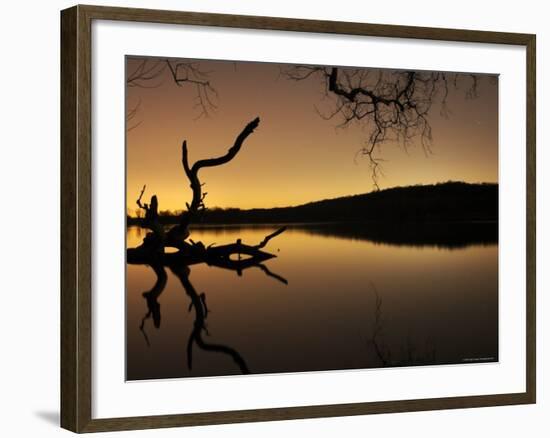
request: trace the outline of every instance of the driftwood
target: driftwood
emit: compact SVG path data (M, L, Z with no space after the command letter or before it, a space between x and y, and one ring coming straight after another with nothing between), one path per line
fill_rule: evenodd
M275 257L276 255L260 250L266 245L269 240L285 231L286 227L282 227L266 237L260 244L252 246L252 245L243 244L240 239L233 243L217 246L211 246L207 248L200 242L193 245L189 245L185 248L172 253L160 252L150 252L149 248L141 246L137 248L129 248L127 251L127 262L131 264L147 264L152 266L159 265L163 266L190 265L201 263L205 263L209 265L236 271L240 275L243 270L252 267L257 266L269 275L272 273L264 266L258 266L263 262ZM278 275L272 274L271 276L280 279Z
M139 247L127 249L127 264L145 264L152 267L157 277L157 281L151 290L142 294L147 304L147 312L141 322L140 328L148 345L149 341L145 329L145 322L152 317L155 328L159 328L161 320L159 298L167 283L166 266L178 278L190 300L189 312L194 309L195 315L194 327L190 335L187 346L188 368L192 369L193 345L205 351L217 352L230 356L243 374L250 372L244 359L236 350L226 345L210 343L204 340L203 332L207 333L206 320L208 313L205 294L196 291L189 279L190 265L201 263L235 271L240 276L245 269L256 267L272 278L287 284L287 280L271 271L262 263L276 256L262 250L272 239L286 230L285 226L266 236L258 245L246 245L239 239L233 243L217 246L211 245L207 247L201 242L194 242L190 237L189 227L194 222L198 222L202 211L206 209L204 201L208 192L203 192L203 184L199 178L199 172L202 168L218 166L228 163L237 155L246 139L259 126L260 118L255 118L243 129L225 155L218 157L199 160L192 165L189 164L187 141L182 142L182 164L192 191L192 201L186 204L188 210L180 216L179 223L166 232L159 220L157 195L153 195L149 204L141 202L147 186L143 186L136 203L146 213L142 225L150 230ZM166 248L176 248L177 252L166 252Z
M145 213L143 226L151 231L145 238L139 247L127 249L127 262L134 264L144 264L166 266L170 265L179 266L203 263L237 271L240 275L242 270L259 264L276 256L262 250L268 243L272 239L286 230L285 226L268 235L258 245L249 245L242 243L239 238L235 243L218 246L206 246L201 242L195 242L189 238L190 234L189 226L200 219L201 212L207 209L204 202L207 192L203 192L203 184L199 178L199 171L204 168L219 166L227 163L236 157L245 141L259 125L260 120L258 117L247 124L224 155L217 157L198 160L192 166L189 162L187 140L182 142L182 166L189 181L192 192L192 201L186 204L187 210L180 216L179 223L166 232L159 220L157 195L153 195L149 204L141 202L147 186L143 186L136 203ZM176 248L177 252L166 252L165 248Z
M192 192L192 198L191 203L186 204L187 210L180 217L179 223L170 229L166 238L167 246L171 246L182 249L184 248L183 241L189 237L189 225L198 219L200 215L206 208L204 203L207 193L202 191L203 185L199 178L199 171L203 168L219 166L228 163L237 155L248 136L253 133L260 123L260 119L257 117L247 125L237 137L232 147L230 147L226 154L218 157L199 160L192 165L190 165L188 157L188 148L186 139L182 144L182 166L189 181Z

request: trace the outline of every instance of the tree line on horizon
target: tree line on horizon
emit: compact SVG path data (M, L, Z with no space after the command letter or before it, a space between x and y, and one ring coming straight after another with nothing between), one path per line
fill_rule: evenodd
M397 187L375 191L369 193L315 201L296 206L285 207L245 209L216 207L207 209L203 212L201 223L208 224L320 222L337 222L388 221L392 222L439 221L498 221L498 183L471 183L450 181L443 183ZM160 221L166 224L175 223L182 211L159 211ZM142 219L127 215L127 225L139 225Z

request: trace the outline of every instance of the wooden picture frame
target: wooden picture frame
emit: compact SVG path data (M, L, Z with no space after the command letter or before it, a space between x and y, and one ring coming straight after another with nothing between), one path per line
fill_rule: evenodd
M522 404L536 403L536 345L535 236L535 105L535 63L536 35L508 33L295 19L88 6L76 6L61 12L61 427L76 432L90 432L309 418ZM91 206L92 202L92 159L91 152L92 130L92 93L91 89L92 45L91 25L94 20L104 20L191 25L379 37L420 39L442 41L484 43L522 46L526 48L526 121L527 168L526 219L527 223L526 250L526 391L518 393L308 406L119 418L92 418L92 232Z

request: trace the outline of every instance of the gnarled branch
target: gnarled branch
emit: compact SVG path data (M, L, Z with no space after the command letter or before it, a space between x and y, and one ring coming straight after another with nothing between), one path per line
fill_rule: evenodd
M378 166L382 160L377 155L378 147L386 142L391 141L401 145L406 149L417 137L426 154L431 153L432 132L428 115L434 103L439 102L441 106L441 114L445 116L447 112L446 105L450 84L458 89L462 78L471 82L466 91L466 97L475 97L477 92L478 78L475 74L461 74L455 73L372 69L368 68L352 68L309 66L300 65L288 68L283 72L289 80L299 81L306 80L315 76L321 79L327 97L332 96L334 108L324 115L317 110L324 119L342 118L339 127L345 127L356 121L366 128L367 137L359 152L367 157L371 166L374 185L377 189Z
M148 209L148 205L146 204L142 204L141 200L146 189L146 185L144 185L137 200L136 199L136 204L142 209L146 210Z
M194 107L198 112L196 119L207 117L217 110L218 93L208 78L211 72L202 69L199 62L148 57L128 57L126 83L128 88L152 89L161 87L167 79L172 81L179 87L185 86L195 88ZM143 120L135 121L142 103L138 99L138 103L127 112L126 120L127 132L132 131L140 125Z
M183 140L182 147L182 164L186 175L189 180L193 194L191 203L188 206L188 211L183 213L181 218L180 225L187 227L192 219L198 214L201 209L205 208L204 203L204 196L198 174L201 168L219 166L228 163L237 155L248 136L253 133L258 126L260 121L258 116L247 125L237 137L232 147L230 147L226 154L219 157L204 159L198 161L191 166L189 162L187 142Z
M257 245L253 248L260 249L266 246L269 241L273 238L285 231L287 227L285 226L280 228L274 232L268 235Z

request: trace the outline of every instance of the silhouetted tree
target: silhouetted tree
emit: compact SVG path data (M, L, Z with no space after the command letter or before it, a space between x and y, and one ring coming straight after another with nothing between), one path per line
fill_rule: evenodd
M300 81L311 79L321 80L326 95L332 101L328 113L317 112L326 120L340 118L340 127L344 127L353 122L359 122L366 130L367 136L360 152L368 158L373 171L373 181L377 189L378 167L382 158L375 156L378 146L389 141L395 142L407 148L415 138L419 138L422 147L427 154L431 152L432 131L428 116L435 102L440 102L441 115L448 116L447 99L451 88L457 88L467 80L466 96L472 98L477 96L479 76L474 74L457 74L441 72L410 71L361 68L350 68L298 65L283 69L284 75L291 80Z
M199 62L147 57L128 57L129 66L126 80L127 88L157 88L163 84L166 79L171 80L179 87L186 86L194 88L195 92L194 101L198 113L197 118L206 117L217 109L218 92L211 84L208 78L208 72L202 69ZM138 127L142 121L135 121L141 107L141 99L127 110L126 119L126 130L130 131Z
M186 203L187 210L181 214L179 224L174 227L169 231L168 238L174 246L178 247L180 241L185 240L189 235L189 226L192 221L197 219L205 208L204 201L208 193L202 190L203 185L199 178L199 171L204 168L220 166L229 162L237 155L246 139L259 125L260 119L257 117L245 126L241 133L237 137L232 147L223 155L218 157L199 160L192 165L189 163L187 141L184 140L182 146L182 166L189 181L192 192L192 198L191 203Z
M203 185L199 178L199 171L204 168L220 166L226 164L236 157L245 141L259 125L261 119L257 117L246 125L227 152L223 155L218 157L202 159L193 164L189 164L187 143L184 139L182 146L182 165L192 191L192 199L190 203L186 203L187 210L180 215L178 223L165 233L164 228L159 218L158 209L159 205L156 195L153 195L149 204L143 203L142 200L146 187L144 186L136 202L139 207L146 213L141 225L153 231L147 234L140 247L127 249L127 257L129 261L156 262L159 257L164 260L178 258L186 263L207 262L212 265L223 267L230 267L235 263L229 258L233 254L245 254L251 257L245 262L255 265L275 256L261 250L273 238L285 231L286 227L280 228L269 235L258 245L245 245L238 239L235 243L217 247L212 245L207 247L201 242L195 242L189 238L190 234L189 228L192 223L198 221L202 212L206 209L204 201L207 193L202 190ZM173 247L179 250L176 254L165 254L165 247Z

